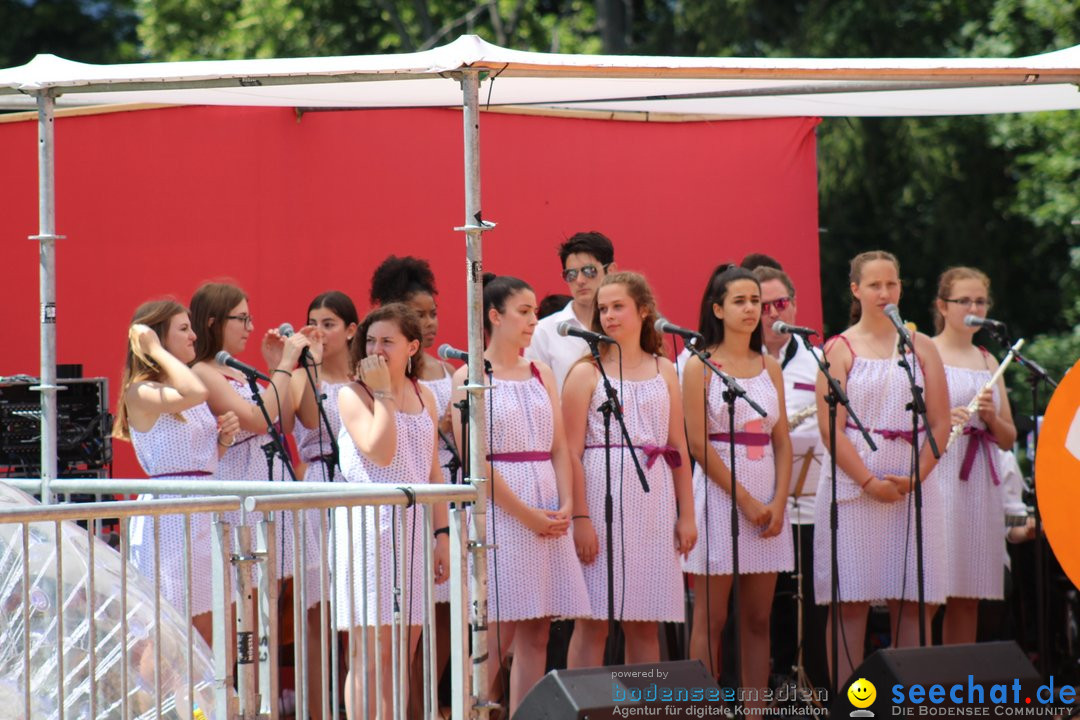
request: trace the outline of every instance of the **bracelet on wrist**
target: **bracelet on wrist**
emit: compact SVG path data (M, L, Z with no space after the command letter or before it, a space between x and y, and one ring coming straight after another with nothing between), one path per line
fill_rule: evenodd
M440 534L444 534L448 536L450 531L448 526L444 526L436 529L433 531L433 535L436 539Z
M395 401L395 397L391 391L381 390L383 391L373 391L372 394L373 398L386 400Z
M875 479L875 476L872 474L867 477L867 479L860 484L860 489L865 489L871 481Z
M233 435L229 443L223 443L220 434L217 441L220 446L226 448L230 448L235 444L236 440L235 434Z
M285 374L290 377L292 377L292 372L279 368L275 368L272 372L271 374L276 373L281 373Z
M586 514L583 514L579 515L574 515L572 516L572 520L583 519L591 519L591 516Z

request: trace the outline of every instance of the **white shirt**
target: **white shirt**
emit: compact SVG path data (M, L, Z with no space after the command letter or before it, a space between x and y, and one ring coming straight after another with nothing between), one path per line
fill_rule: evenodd
M586 329L574 314L571 301L561 310L540 320L534 331L531 343L525 350L524 355L527 359L541 361L552 369L560 395L567 374L575 363L590 352L588 344L584 339L571 336L560 336L557 332L557 326L565 321L578 328Z

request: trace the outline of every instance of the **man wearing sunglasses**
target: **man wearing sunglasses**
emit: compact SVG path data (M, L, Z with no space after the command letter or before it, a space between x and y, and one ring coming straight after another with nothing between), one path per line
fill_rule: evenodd
M614 271L614 250L611 241L600 232L578 232L559 246L559 252L562 268L562 278L567 284L571 300L563 309L540 320L534 332L531 344L524 353L527 358L541 361L551 367L560 392L565 378L572 365L588 353L588 345L583 339L570 336L558 336L557 325L566 321L579 328L590 329L595 309L596 294L605 274Z
M794 286L788 275L780 269L759 265L751 270L760 283L763 338L766 352L781 362L785 391L786 409L789 419L798 416L804 419L790 431L795 452L792 480L792 489L803 479L801 494L796 505L793 497L789 497L788 510L790 523L801 525L801 564L806 574L813 568L814 496L821 465L804 457L808 449L820 458L821 444L816 415L808 415L807 409L815 405L815 382L819 371L817 363L798 337L774 332L771 327L778 320L794 326L797 312ZM777 667L789 668L795 662L795 652L791 640L795 635L795 581L792 575L783 574L778 579L773 621L773 652ZM826 659L824 653L824 609L815 605L812 584L803 582L804 668L814 682L827 682Z

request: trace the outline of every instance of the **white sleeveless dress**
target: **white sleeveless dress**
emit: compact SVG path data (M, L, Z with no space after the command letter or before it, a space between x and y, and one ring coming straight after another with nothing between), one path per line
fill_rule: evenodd
M969 420L963 433L943 456L934 474L941 483L945 506L948 571L948 597L1000 599L1004 598L1005 532L1005 512L1001 482L1004 472L996 443L976 411ZM966 406L990 379L992 374L989 369L974 370L945 365L945 371L949 389L950 407ZM996 384L993 389L994 407L1000 407L1001 399Z
M753 378L739 379L747 394L768 413L764 419L740 398L735 405L736 448L736 483L764 505L772 501L776 491L776 469L771 434L781 411L775 385L765 367ZM698 542L683 563L683 571L695 574L732 575L731 495L705 475L700 463L694 470L694 492ZM794 569L793 543L785 505L785 516L780 534L769 539L761 536L763 528L753 526L739 511L739 574L788 572ZM730 461L728 406L723 398L724 384L710 372L708 387L707 424L711 444L726 467Z
M161 414L150 431L144 432L131 428L131 441L141 468L151 478L189 481L202 479L211 480L218 467L217 422L208 405L203 403L180 413L184 422L169 414ZM165 515L159 517L159 543L161 559L161 596L181 614L185 607L187 587L184 576L187 553L191 555L191 615L196 616L212 610L211 569L211 527L209 513L196 513L191 516L191 538L185 541L183 515ZM134 567L152 581L154 576L154 534L152 518L139 516L132 520L130 530L130 559ZM139 499L152 499L154 495L140 495Z
M881 603L887 600L917 601L917 565L913 492L894 503L882 503L863 491L859 485L865 478L853 479L837 466L839 601ZM911 474L912 444L904 437L910 435L911 419L905 406L910 400L910 387L904 370L897 365L897 358L862 358L854 355L847 381L848 400L877 445L877 452L871 452L858 430L848 426L843 430L871 472L879 479L886 474L905 476ZM938 604L946 599L947 579L944 534L944 506L938 467L923 482L924 595L927 603ZM831 602L830 506L831 498L830 461L826 444L815 507L814 558L815 595L818 605ZM915 369L917 381L925 385L920 365L909 354L907 360ZM925 441L925 432L920 432L919 441Z
M282 481L291 482L283 460L276 455L271 468L264 447L272 441L269 433L257 433L241 430L235 435L235 442L219 460L218 478L222 480L249 481ZM319 530L317 525L309 523L306 529L304 569L306 603L309 608L320 600L319 561ZM294 549L293 512L286 511L278 514L276 526L277 579L294 577ZM237 393L248 402L255 404L254 396L249 385L234 378L225 376ZM262 513L252 513L247 516L247 525L252 528L253 548L256 540L255 529ZM238 522L238 518L229 513L230 522ZM267 387L260 387L263 393L267 392Z
M349 532L349 508L339 508L334 511L335 579L335 626L340 629L363 625L390 625L393 621L396 608L400 611L401 621L408 625L418 625L422 623L423 603L422 575L423 571L422 517L417 507L383 506L377 509L373 507L352 508L352 533ZM346 428L342 428L339 437L342 471L346 482L398 485L429 483L436 431L426 408L415 414L396 411L397 449L391 463L384 467L378 466L357 450ZM406 584L395 597L398 584L398 568L403 562ZM404 534L397 531L402 513L404 517ZM376 576L376 556L379 561L379 572Z
M573 618L591 616L590 601L571 532L559 537L541 537L488 498L487 542L498 549L488 551L488 612L493 621L518 621L539 618ZM493 379L489 410L493 427L488 459L513 492L529 507L557 510L560 505L555 470L550 456L554 435L554 423L551 400L536 368L532 365L533 377L520 381Z
M650 468L645 468L649 458L641 449L648 445L658 453L667 446L671 400L666 383L659 372L653 377L642 381L612 380L621 402L630 438L635 446L650 489L649 494L643 491L628 450L622 447L621 431L613 417L611 424L611 458L613 513L614 602L616 619L627 621L685 622L684 592L680 556L676 550L674 532L677 516L677 506L671 469L662 455L656 453ZM594 620L607 619L608 613L606 545L607 537L604 519L605 473L604 428L599 406L607 400L602 380L598 380L589 405L583 461L586 498L598 540L597 558L583 568Z

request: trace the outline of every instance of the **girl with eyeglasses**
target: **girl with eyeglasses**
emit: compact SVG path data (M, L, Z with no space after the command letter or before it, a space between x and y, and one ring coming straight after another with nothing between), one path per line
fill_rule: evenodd
M136 310L129 330L128 347L113 436L131 442L142 470L152 479L191 480L215 475L219 459L240 428L236 414L229 410L216 417L206 402L207 388L188 366L195 356L195 339L187 309L171 299L144 303ZM211 588L210 523L207 514L194 514L191 519L191 538L185 538L184 518L180 515L163 515L158 521L158 538L154 537L153 520L141 516L133 519L130 534L132 564L149 579L155 574L154 542L177 552L161 552L161 596L181 613L188 599L183 567L187 559L182 550L190 551L192 566L191 601L190 613L194 628L210 643L212 598Z
M912 457L917 452L923 500L923 563L927 627L937 605L945 601L946 581L943 529L945 520L940 478L933 471L937 462L925 437L928 429L943 450L950 427L945 373L935 344L924 334L912 333L915 357L908 350L904 355L924 393L929 428L921 427L913 438L911 416L906 407L911 401L911 388L905 371L899 366L898 333L883 308L900 300L901 289L899 261L891 253L871 250L851 260L852 325L825 343L825 353L833 373L878 449L872 452L842 406L837 408L836 462L837 466L838 586L841 649L831 648L831 631L827 632L830 652L838 652L838 683L862 663L869 605L885 602L889 609L892 646L913 647L919 643L916 536L914 524ZM830 541L832 487L829 460L824 457L815 508L815 527L827 529L814 535L814 592L819 605L830 603L832 588ZM819 375L817 386L819 428L826 450L830 447L826 381Z
M735 400L735 425L732 429L722 381L694 355L687 362L683 374L683 395L688 443L695 461L694 492L697 521L710 542L699 542L683 564L684 571L694 574L694 612L689 654L719 675L717 662L733 578L730 514L733 494L739 511L739 558L741 606L741 687L767 687L769 672L769 622L778 572L790 572L794 565L793 545L786 510L792 463L792 451L785 408L784 384L779 362L763 351L760 285L751 271L732 265L722 265L712 273L700 312L699 328L713 365L738 380L750 397L768 413L764 419L743 400ZM732 485L730 443L732 431L736 445L734 494Z
M335 509L334 542L336 548L335 623L338 630L355 629L349 654L349 672L344 686L348 718L362 716L362 673L367 671L367 686L375 695L366 705L372 709L379 702L382 718L394 717L394 690L397 678L391 664L397 648L393 623L395 615L410 629L405 661L414 655L419 637L417 630L423 619L423 557L422 520L417 507L380 506ZM416 314L403 303L390 303L370 311L361 323L349 349L356 381L340 389L338 401L342 425L340 448L342 473L346 482L396 485L443 482L437 462L436 428L438 421L433 393L417 381L418 364L414 358L421 351L422 329ZM438 502L431 507L434 524L434 581L441 584L448 578L449 546L446 505ZM381 686L376 684L375 652L381 654ZM399 568L408 580L395 596ZM379 646L375 647L375 633L362 630L379 626ZM402 702L408 703L408 689L401 688ZM365 641L368 661L366 669L362 664ZM398 531L399 523L404 525L404 534Z
M239 287L228 283L210 282L198 288L190 301L192 326L197 335L193 370L208 389L208 404L215 415L231 411L238 416L240 428L219 461L217 476L220 480L250 481L289 480L283 459L276 454L270 462L264 449L271 441L266 420L255 402L255 396L245 375L237 370L217 363L215 357L221 349L236 357L242 354L255 327L246 295ZM282 435L291 431L294 418L290 381L302 351L310 345L309 337L315 328L304 328L288 338L283 338L277 329L266 330L261 342L261 351L272 386L258 385L259 392L271 421L280 424ZM278 577L284 579L294 576L292 513L285 512L277 525ZM317 601L320 584L318 567L319 529L308 527L305 542L307 550L304 575L308 601ZM240 516L229 513L229 522L238 522ZM249 523L254 524L257 518L249 516Z
M685 622L683 583L680 558L690 552L698 538L680 391L673 363L663 356L663 337L654 329L658 315L653 294L644 277L631 271L607 274L598 290L591 328L616 340L619 346L601 344L600 360L616 392L634 448L651 492L644 492L617 422L612 418L610 435L613 508L614 606L616 619L621 621L626 642L625 661L629 664L659 661L658 622ZM598 367L592 359L583 359L569 371L562 395L563 416L574 472L573 530L579 558L582 562L591 605L588 619L576 621L567 659L570 667L600 666L608 631L608 601L605 512L605 435L600 406L608 400Z
M945 506L948 571L948 585L943 640L945 644L976 642L978 599L1003 599L1004 591L1002 568L1005 562L1005 513L1000 483L1005 473L997 448L1010 450L1017 436L1003 379L986 388L999 363L990 353L972 342L978 328L964 325L966 315L985 317L991 305L989 278L979 270L967 267L952 267L941 275L932 309L937 335L932 339L944 363L953 426L963 426L963 432L944 455L935 474L941 482ZM966 407L977 397L978 410L972 415Z

